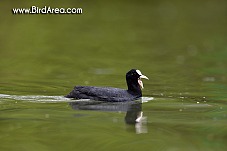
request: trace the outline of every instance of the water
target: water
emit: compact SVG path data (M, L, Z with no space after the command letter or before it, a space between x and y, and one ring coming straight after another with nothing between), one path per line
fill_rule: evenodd
M227 147L227 108L226 104L227 98L227 63L226 59L227 53L226 41L227 37L226 2L202 1L193 2L189 1L180 2L176 1L169 2L165 1L130 2L114 1L116 2L96 1L89 2L68 0L56 2L27 2L13 3L9 1L2 1L0 16L1 20L0 45L0 150L10 151L21 150L37 151L54 150L130 150L195 151L224 151ZM76 85L108 86L122 88L126 88L125 79L125 73L132 68L137 68L150 79L144 81L143 100L125 103L109 103L87 100L72 100L63 97ZM29 7L33 5L41 6L48 5L55 7L83 7L83 14L79 15L12 15L10 10L14 7Z

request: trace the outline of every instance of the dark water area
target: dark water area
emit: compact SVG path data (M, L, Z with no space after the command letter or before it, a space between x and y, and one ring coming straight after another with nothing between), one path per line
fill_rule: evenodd
M227 93L227 9L227 2L223 0L213 1L150 1L116 1L110 2L100 0L96 1L26 1L22 0L17 2L2 0L0 8L1 29L0 36L0 150L10 151L21 150L25 151L76 150L131 150L192 151L225 151L227 147ZM133 68L137 68L150 79L144 80L143 99L132 102L109 103L89 100L73 100L62 97L70 92L75 85L104 86L122 88L127 88L125 80L125 73ZM83 14L12 14L12 8L28 8L32 6L36 6L41 8L45 6L58 7L83 8Z

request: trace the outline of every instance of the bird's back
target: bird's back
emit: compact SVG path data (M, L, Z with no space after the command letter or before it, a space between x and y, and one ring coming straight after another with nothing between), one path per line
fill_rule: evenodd
M111 101L115 102L124 101L129 101L134 100L141 96L137 96L130 94L127 90L116 88L106 87L102 87L84 86L77 86L65 97L69 98L82 99L87 99L105 101Z

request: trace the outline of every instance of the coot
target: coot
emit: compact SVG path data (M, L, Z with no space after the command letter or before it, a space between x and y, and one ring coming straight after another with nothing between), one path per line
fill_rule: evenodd
M69 98L82 99L87 99L103 101L116 102L127 101L131 101L139 98L142 97L142 93L141 89L143 88L143 84L141 80L141 78L149 79L139 71L141 70L133 69L132 69L126 73L126 78L128 89L126 90L117 88L105 87L85 86L75 86L73 90L67 95L65 97Z

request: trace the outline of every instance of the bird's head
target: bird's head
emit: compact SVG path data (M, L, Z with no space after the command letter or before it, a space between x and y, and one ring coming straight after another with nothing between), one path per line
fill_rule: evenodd
M134 69L132 69L126 73L126 79L128 87L128 90L130 90L134 91L138 89L139 87L140 91L144 88L143 85L143 83L141 79L145 79L149 80L147 76L143 75L140 70Z

